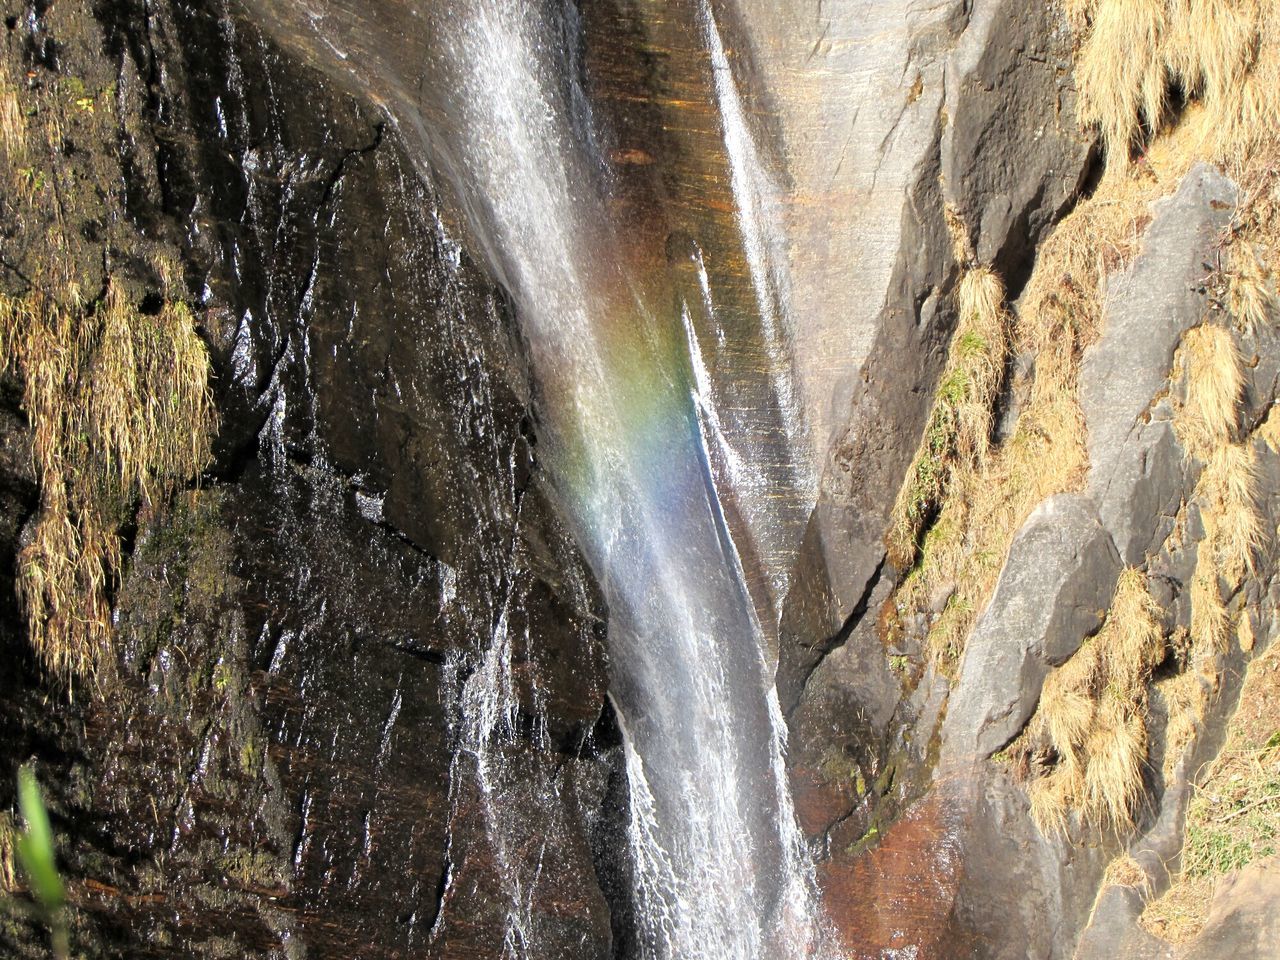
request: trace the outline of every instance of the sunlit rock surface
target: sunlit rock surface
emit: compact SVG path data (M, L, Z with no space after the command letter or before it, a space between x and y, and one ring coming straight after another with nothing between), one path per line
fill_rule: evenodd
M1035 957L1160 954L1134 928L1135 900L1111 887L1094 905L1115 837L1044 835L1030 822L1024 785L993 760L1034 711L1044 677L1099 623L1120 565L1150 558L1170 626L1187 626L1194 550L1159 546L1195 482L1170 427L1169 367L1179 336L1209 308L1202 280L1237 187L1205 167L1153 211L1137 261L1112 276L1104 338L1087 354L1082 389L1093 470L1087 491L1043 504L1022 530L956 677L904 675L907 647L886 647L878 618L900 573L885 562L884 526L920 434L955 322L950 294L970 261L994 267L1016 299L1048 231L1095 183L1099 158L1076 124L1070 40L1056 7L1001 0L938 2L268 0L7 2L5 68L32 83L103 77L98 108L119 113L118 143L71 143L57 163L99 190L115 233L84 222L107 262L133 271L128 249L150 243L176 254L212 354L222 424L215 464L198 490L126 530L130 567L115 596L120 662L98 695L51 701L24 640L8 562L0 570L0 639L12 668L0 675L0 806L9 806L15 766L33 757L49 795L76 914L72 938L84 956L556 958ZM1161 883L1178 851L1191 774L1212 755L1209 742L1179 758L1167 784L1157 743L1134 856ZM18 383L0 382L0 549L14 557L38 501ZM1268 876L1257 870L1223 893L1205 940L1178 956L1266 955ZM1258 423L1274 401L1280 349L1271 330L1248 337L1247 419ZM1 211L6 293L39 270L41 246ZM14 957L44 956L39 925L3 916L0 943ZM1277 527L1277 456L1257 443L1266 526ZM1221 731L1244 657L1234 648L1208 729ZM1249 595L1260 639L1271 635L1276 588Z

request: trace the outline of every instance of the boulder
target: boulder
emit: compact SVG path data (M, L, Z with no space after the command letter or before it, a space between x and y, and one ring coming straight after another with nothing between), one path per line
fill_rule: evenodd
M1182 334L1205 318L1207 305L1203 288L1216 242L1230 221L1237 197L1236 186L1214 167L1199 164L1184 179L1175 195L1154 205L1152 222L1143 237L1142 250L1129 268L1110 277L1107 286L1103 337L1086 352L1080 383L1080 398L1089 433L1090 474L1087 488L1126 565L1141 564L1158 549L1171 531L1177 509L1193 484L1171 429L1171 407L1159 397L1167 388L1172 361Z
M1050 670L1068 660L1083 640L1100 629L1122 563L1089 498L1075 494L1063 494L1048 499L1035 510L1018 533L987 608L977 622L968 640L943 727L944 757L948 760L984 758L1001 749L1023 729L1038 703L1041 687Z

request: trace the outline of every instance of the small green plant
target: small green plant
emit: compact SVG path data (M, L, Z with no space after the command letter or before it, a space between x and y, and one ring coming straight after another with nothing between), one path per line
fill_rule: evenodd
M25 828L16 838L15 849L17 861L35 905L36 913L49 929L53 954L59 960L69 957L69 936L65 913L66 891L56 866L52 829L36 778L28 766L19 770L18 785L18 801Z
M886 542L893 562L905 571L919 558L922 540L959 474L985 461L990 438L992 405L1000 385L1008 345L1007 316L1003 306L1004 290L999 278L987 268L977 266L964 274L956 294L959 321L946 366L939 380L923 439L894 506L893 523Z

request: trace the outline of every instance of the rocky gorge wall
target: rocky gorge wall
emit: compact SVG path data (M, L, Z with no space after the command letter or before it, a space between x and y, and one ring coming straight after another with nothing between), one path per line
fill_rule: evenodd
M129 558L112 596L116 662L68 700L31 654L7 563L0 596L7 669L0 678L1 808L11 806L12 771L32 758L49 795L72 896L76 948L91 956L632 956L620 743L607 700L606 611L591 573L565 529L539 459L536 396L510 303L443 177L424 162L402 104L414 97L416 27L408 4L58 3L7 5L4 62L23 109L66 111L66 130L31 170L72 199L90 290L118 276L141 304L162 285L138 251L155 248L176 259L209 354L220 427L207 473L169 503L145 504L121 530ZM1218 750L1249 662L1263 655L1274 632L1274 558L1280 473L1270 419L1280 365L1273 303L1250 325L1232 301L1232 234L1261 189L1247 174L1184 145L1149 149L1130 170L1077 121L1079 37L1056 6L980 0L939 4L725 5L733 61L782 170L804 373L821 479L780 605L777 676L799 821L815 852L827 912L852 957L1093 957L1139 941L1140 884L1103 884L1108 864L1128 850L1152 894L1169 883L1197 770ZM682 29L683 5L580 2L588 72L618 141L610 147L641 233L727 252L733 203L698 39ZM1059 831L1035 822L1031 803L1070 751L1043 739L1042 690L1101 635L1127 569L1139 570L1158 610L1159 651L1143 679L1144 766L1132 824L1099 824L1074 807ZM1025 443L1048 480L995 512L1009 542L986 543L979 522L939 497L907 563L885 546L968 322L959 291L980 270L999 280L998 312L1010 343L988 414L995 465L950 481L975 505L1022 464L1008 452ZM1242 576L1214 578L1230 634L1204 657L1172 640L1198 631L1214 507L1200 480L1211 459L1186 427L1194 333L1207 323L1225 331L1242 361L1227 444L1248 453L1260 542ZM17 557L40 501L20 377L3 380L3 554ZM1099 286L1096 329L1029 334L1016 325L1050 298L1057 243L1095 209L1125 211L1117 236L1092 218L1087 252L1060 270L1076 288ZM41 281L42 239L9 205L0 250L9 295ZM1081 440L1062 441L1040 406L1058 342L1067 344ZM1265 956L1264 908L1226 932L1213 925L1187 956ZM1205 675L1193 736L1174 735L1175 680ZM0 939L14 956L43 956L39 925L6 916ZM512 864L538 865L550 880L526 892L514 927L505 882ZM962 560L929 566L953 519ZM1258 869L1238 885L1266 904L1274 878ZM939 657L936 637L960 617L962 642ZM1124 174L1144 185L1133 197L1108 180Z
M283 55L248 22L220 5L64 4L6 7L5 62L22 104L68 104L75 124L41 176L49 188L98 198L97 222L113 229L86 252L90 270L105 263L146 289L137 251L158 244L176 254L210 354L221 429L206 477L171 503L146 509L125 533L132 558L114 596L117 661L71 695L47 681L27 646L13 591L14 560L5 562L4 805L10 805L16 767L32 758L49 796L72 894L76 949L100 956L388 956L467 949L496 956L507 933L500 856L545 858L558 877L555 894L534 904L545 955L608 952L611 913L601 889L623 889L592 862L610 834L616 739L605 704L601 608L591 580L541 491L526 381L504 297L453 238L435 197L413 172L380 116ZM15 557L37 500L16 377L5 380L5 555ZM469 737L469 682L480 675L503 688L512 716L482 744ZM6 284L40 275L41 234L9 220L5 237ZM40 926L7 916L2 934L6 956L44 956ZM497 804L479 795L470 769L490 747L505 757ZM491 824L492 807L536 811L504 825ZM441 916L446 877L456 883L458 902ZM491 651L500 622L510 640Z

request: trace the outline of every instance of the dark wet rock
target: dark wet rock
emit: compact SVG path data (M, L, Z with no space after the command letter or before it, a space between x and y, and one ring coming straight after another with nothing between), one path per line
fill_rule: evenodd
M20 20L18 35L34 24L59 46L58 71L116 85L121 140L75 162L97 164L80 182L123 183L121 194L95 194L116 249L178 254L212 354L222 426L215 464L199 489L137 516L128 568L115 598L121 660L95 690L48 710L44 682L25 651L6 560L0 603L7 668L0 679L0 733L6 746L0 802L9 805L16 764L34 757L51 806L74 905L73 944L88 957L494 955L507 933L504 856L542 864L549 882L529 895L525 930L545 957L610 955L612 911L595 876L603 845L618 846L616 816L604 810L618 755L616 737L597 735L606 686L601 597L545 492L520 349L503 295L449 225L457 222L376 113L282 51L233 10L211 3L63 3ZM0 544L9 558L36 498L14 386L0 383ZM477 741L467 698L500 636L505 686L501 726ZM43 934L33 925L5 922L0 929L5 955L38 956ZM476 766L487 748L502 752L503 780L487 796Z
M1089 498L1065 493L1045 501L1030 516L1011 545L1007 561L989 603L968 640L942 731L945 758L986 757L1003 748L1023 729L1039 701L1040 690L1050 670L1066 661L1086 638L1099 629L1121 568L1120 559Z

